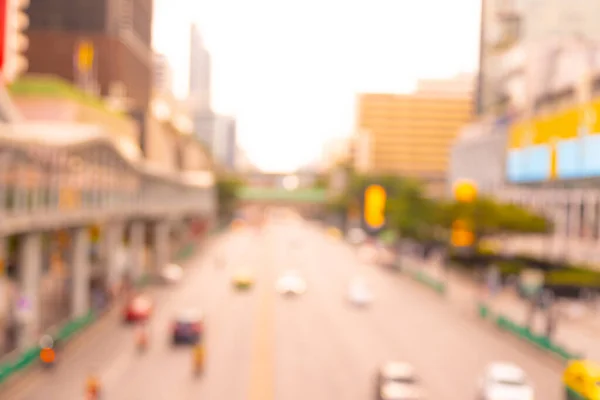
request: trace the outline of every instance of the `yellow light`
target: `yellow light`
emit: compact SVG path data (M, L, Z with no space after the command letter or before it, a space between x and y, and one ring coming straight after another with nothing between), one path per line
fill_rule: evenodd
M382 227L385 223L385 208L387 197L385 189L379 185L371 185L365 190L364 203L364 218L366 223L370 228L375 229Z
M466 247L470 246L474 243L475 239L473 232L469 230L463 229L453 229L451 238L451 242L453 246L458 247Z
M469 226L470 225L466 222L468 221L457 219L459 220L455 220L452 224L452 229L455 230L467 230Z
M460 202L467 203L473 202L477 196L477 188L475 183L469 180L460 180L454 183L454 195L456 200Z

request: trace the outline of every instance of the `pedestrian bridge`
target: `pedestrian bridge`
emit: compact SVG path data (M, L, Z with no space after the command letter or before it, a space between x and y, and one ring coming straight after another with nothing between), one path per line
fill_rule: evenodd
M137 149L126 146L92 125L24 123L0 125L0 235L4 236L35 231L59 229L96 223L106 220L139 218L152 220L178 218L192 215L209 217L215 210L213 174L207 171L189 172L167 172L145 162Z
M239 199L244 204L257 204L280 205L324 205L327 200L327 194L325 189L305 189L289 190L274 188L266 188L244 187L239 191Z
M35 344L41 332L49 326L63 321L68 316L78 318L90 312L90 292L93 280L99 280L104 291L117 287L129 277L134 280L157 273L172 259L171 255L178 245L200 240L200 235L213 219L216 208L213 175L208 171L165 171L147 163L136 148L124 144L95 125L50 123L0 123L0 287L8 278L14 282L16 296L8 301L8 308L18 310L18 299L27 299L27 316L15 316L10 324L18 329L18 348L25 349ZM45 278L65 287L65 305L58 307L40 289ZM128 249L128 261L123 261L118 250L126 244ZM0 322L17 313L0 312ZM95 240L92 227L97 227L101 237ZM17 272L8 276L6 264ZM0 323L0 336L8 328Z

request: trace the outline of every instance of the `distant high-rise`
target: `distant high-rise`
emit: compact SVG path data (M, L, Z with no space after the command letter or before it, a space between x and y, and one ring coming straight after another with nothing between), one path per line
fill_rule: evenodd
M210 91L211 75L210 55L204 44L201 34L197 26L192 23L191 28L190 53L190 67L189 90L191 105L191 110L194 128L194 133L197 138L206 144L208 148L214 149L214 138L217 127L217 118L214 114L211 108L211 95Z
M211 148L214 157L220 165L221 165L226 169L234 169L236 165L237 139L236 122L234 118L226 116L215 115L215 124L214 135Z
M191 99L195 110L200 111L204 111L211 110L211 63L210 54L206 48L200 32L197 26L192 23L191 30L190 53L190 69L189 90Z
M162 54L155 53L154 56L154 82L153 80L154 89L163 92L169 92L172 90L173 82L173 71L171 66L166 56Z

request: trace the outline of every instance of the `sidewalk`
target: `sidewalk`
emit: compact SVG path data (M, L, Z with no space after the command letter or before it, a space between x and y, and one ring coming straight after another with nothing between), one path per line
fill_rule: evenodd
M126 302L125 296L118 296L106 309L94 316L93 320L73 335L61 346L60 353L60 358L64 361L69 359L75 349L79 348L81 344L97 338L101 337L98 332L104 332L106 327L110 322L120 318L121 312ZM5 393L27 384L27 382L35 378L38 374L43 373L43 369L35 360L23 368L10 374L5 380L0 380L0 398ZM193 244L195 248L190 251L185 252L178 260L173 260L184 266L196 262L207 256L206 250L213 245L221 236L217 234L209 237L201 243ZM162 285L153 285L147 280L141 283L136 290L142 290L150 296L154 298L163 292L161 289ZM9 357L14 358L18 358L18 354L22 354L22 351L15 351L14 354L9 354L5 360Z
M421 270L433 278L444 282L447 286L446 298L456 307L471 312L475 312L477 304L486 299L492 313L501 314L522 325L527 325L528 309L528 304L519 298L513 290L506 289L492 298L488 298L485 290L473 280L453 268L447 273L438 266L432 263L423 262L416 259L403 259L403 266L411 270ZM553 336L553 341L565 347L573 353L582 354L588 358L600 361L600 316L598 311L594 312L584 305L579 316L572 312L573 301L562 301L555 305L559 316ZM544 311L537 310L534 320L532 331L541 334L545 332L546 317Z

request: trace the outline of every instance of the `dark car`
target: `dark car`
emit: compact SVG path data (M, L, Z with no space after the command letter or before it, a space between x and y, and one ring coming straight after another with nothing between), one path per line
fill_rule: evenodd
M176 317L173 325L172 336L173 344L188 344L193 345L198 343L201 341L204 330L204 319L202 314L197 311L191 310L182 313Z

